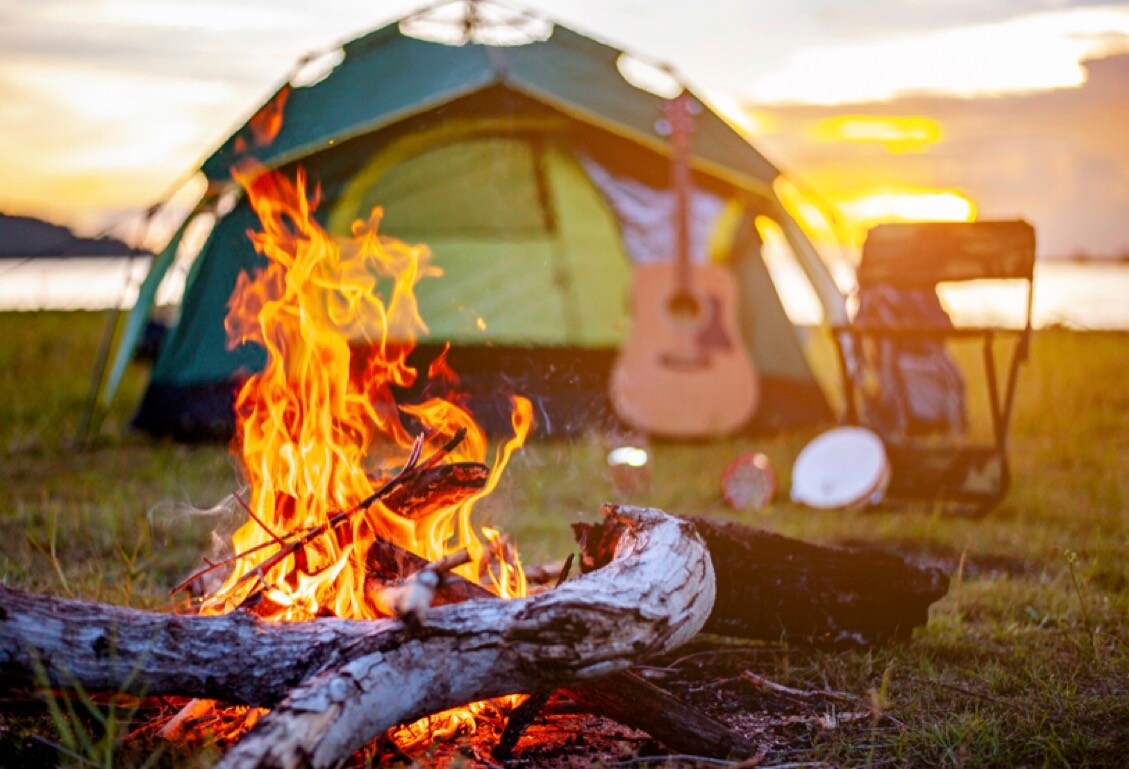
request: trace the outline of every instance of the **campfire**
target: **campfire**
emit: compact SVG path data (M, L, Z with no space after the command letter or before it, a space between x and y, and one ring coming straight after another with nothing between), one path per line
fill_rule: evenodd
M420 279L439 274L426 247L410 245L379 234L379 208L344 241L332 239L314 221L303 174L293 183L276 172L238 175L264 230L251 235L257 251L268 258L268 265L254 276L240 275L226 323L231 346L254 342L268 351L265 369L249 377L236 398L237 434L234 447L249 487L248 520L233 538L233 550L242 554L223 586L204 602L205 613L224 613L255 599L255 613L264 619L296 620L328 615L365 620L388 615L365 587L365 557L374 542L392 542L432 562L465 549L469 561L453 569L505 598L525 594L524 574L514 552L493 530L476 531L471 519L475 502L495 486L513 451L523 443L532 423L530 401L515 396L513 414L514 437L499 449L491 470L486 473L486 438L451 389L458 381L440 357L428 373L431 396L415 404L397 404L392 388L413 386L419 373L406 363L419 334L426 331L413 292ZM406 495L406 476L431 479L427 495ZM430 473L459 463L458 472Z
M361 621L396 616L418 624L424 608L451 600L441 584L457 576L501 599L526 595L525 575L515 547L494 528L473 526L473 505L495 487L513 452L523 444L533 423L529 399L513 396L513 436L501 445L487 468L487 438L458 399L456 376L440 356L427 371L426 398L416 404L397 403L393 389L413 386L420 374L406 362L420 334L427 332L413 292L418 280L440 275L426 246L409 244L379 233L381 210L356 223L350 238L332 238L312 219L316 203L300 170L293 181L279 173L244 165L235 175L259 217L263 230L249 234L257 251L269 261L256 275L240 274L225 323L231 347L253 342L267 351L266 367L246 380L236 398L237 431L233 446L248 487L248 499L234 495L248 518L231 539L233 555L194 574L176 589L188 587L224 568L227 578L204 596L198 612L210 616L242 609L268 621L298 621L330 616ZM397 732L402 748L473 724L477 703L420 722Z
M764 756L748 735L628 669L684 645L701 631L775 641L782 636L822 646L863 646L909 635L948 586L943 576L878 552L818 547L735 524L672 516L655 509L604 504L600 523L575 524L580 558L543 573L533 590L510 538L474 521L474 504L494 489L511 457L533 430L531 401L513 396L512 435L493 451L458 394L457 378L440 356L423 375L407 363L415 340L427 330L413 291L418 281L440 275L428 249L381 235L379 208L346 239L330 238L313 219L318 197L304 179L243 165L236 174L263 226L249 235L267 263L255 275L241 275L226 318L231 345L256 343L267 351L266 366L246 380L237 397L238 432L233 446L248 489L232 496L247 518L232 538L230 556L210 561L174 589L196 588L200 594L190 613L164 614L37 596L0 586L0 685L53 687L193 698L163 729L171 739L211 726L235 743L221 759L221 767L333 767L380 738L406 752L473 724L485 707L509 716L490 760L509 757L525 730L557 692L585 711L646 732L671 751L719 758ZM421 398L401 403L396 393L411 386Z

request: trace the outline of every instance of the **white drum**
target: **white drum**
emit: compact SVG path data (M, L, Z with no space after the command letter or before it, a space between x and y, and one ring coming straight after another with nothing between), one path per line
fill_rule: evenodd
M793 468L791 494L793 501L818 509L856 508L880 502L884 495L890 479L889 465L883 442L874 432L860 427L840 427L821 434L804 447L797 458Z

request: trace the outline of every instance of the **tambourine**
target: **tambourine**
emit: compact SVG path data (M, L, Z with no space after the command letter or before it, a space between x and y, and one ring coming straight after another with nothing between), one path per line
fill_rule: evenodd
M793 501L818 509L857 508L881 502L890 480L890 468L884 445L878 435L862 427L839 427L822 434L805 446L798 456L793 467L791 494Z

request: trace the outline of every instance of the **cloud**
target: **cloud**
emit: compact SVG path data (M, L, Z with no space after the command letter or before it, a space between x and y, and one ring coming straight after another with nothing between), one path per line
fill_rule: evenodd
M816 16L829 27L835 30L837 39L852 39L857 42L871 42L914 34L919 35L943 30L996 24L1027 16L1051 12L1061 13L1083 8L1116 8L1124 3L1112 3L1107 0L994 0L988 3L981 0L917 0L913 2L888 2L844 3L839 0L818 0Z
M68 0L41 3L28 3L5 21L4 44L0 49L0 64L7 70L28 62L57 64L66 63L122 72L139 72L191 79L212 79L238 83L262 82L265 77L277 78L302 51L294 49L293 30L299 22L283 13L263 16L255 28L253 13L223 10L218 7L168 3L135 6L118 1L75 4Z
M0 71L0 192L6 207L21 210L60 210L148 203L207 149L205 142L216 142L215 115L241 101L225 83L206 81L184 81L159 75L108 71L67 63L26 62Z
M767 111L776 128L758 141L773 157L831 199L848 199L860 190L894 183L900 186L959 190L976 204L982 218L1023 216L1036 225L1042 255L1065 255L1080 249L1102 256L1129 251L1129 229L1122 223L1129 208L1129 145L1124 138L1124 127L1129 125L1129 54L1083 62L1087 80L1081 87L986 98L917 97L829 106L782 106ZM941 139L917 154L893 154L877 143L823 142L815 128L830 117L851 116L915 116L935 121L941 127Z
M1101 7L1049 12L985 24L956 27L881 40L799 50L779 71L757 79L748 90L753 98L762 103L815 103L830 104L886 99L918 93L931 93L976 96L1077 86L1085 78L1080 62L1092 56L1129 50L1129 7Z

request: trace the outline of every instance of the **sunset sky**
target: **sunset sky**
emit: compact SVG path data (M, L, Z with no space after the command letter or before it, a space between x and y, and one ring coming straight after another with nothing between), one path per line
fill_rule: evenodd
M631 51L670 62L707 96L739 118L768 156L840 212L855 237L866 224L892 218L1023 216L1037 225L1042 255L1129 253L1129 5L1053 0L871 0L865 3L836 0L715 0L693 4L663 0L523 0L517 4ZM401 16L420 3L395 0L0 0L0 211L39 215L89 232L155 200L213 149L277 85L298 58Z

